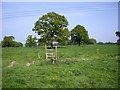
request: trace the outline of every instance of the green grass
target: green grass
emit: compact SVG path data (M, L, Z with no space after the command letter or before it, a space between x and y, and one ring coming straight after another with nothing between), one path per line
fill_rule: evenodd
M118 86L118 46L116 45L85 45L83 46L69 46L62 48L58 48L58 61L53 65L51 61L45 61L45 54L44 47L26 48L27 47L17 48L3 48L2 51L2 76L3 74L2 83L3 88L117 88ZM28 63L30 61L36 61L36 63L35 64L28 67L26 65L27 61ZM9 63L13 61L17 61L16 65L12 67L8 67ZM99 53L97 53L97 49L99 49ZM40 56L40 58L38 58L38 57L38 52Z

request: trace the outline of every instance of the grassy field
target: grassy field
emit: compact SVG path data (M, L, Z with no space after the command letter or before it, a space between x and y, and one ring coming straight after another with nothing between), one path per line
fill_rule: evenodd
M45 54L44 47L26 48L28 47L16 48L3 48L2 51L2 77L3 75L2 82L2 87L5 88L117 88L118 86L118 46L116 45L86 45L82 46L70 46L59 48L58 49L58 60L54 65L49 61L45 61ZM25 65L29 62L33 62L34 60L34 64L27 66ZM15 62L15 65L10 67L11 62ZM38 52L40 56L40 58L38 58L38 57ZM97 49L99 49L98 53Z

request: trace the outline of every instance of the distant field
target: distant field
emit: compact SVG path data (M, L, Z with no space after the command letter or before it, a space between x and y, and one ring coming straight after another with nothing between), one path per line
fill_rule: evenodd
M19 48L3 48L2 51L2 77L3 75L2 82L2 87L5 88L117 88L118 86L118 46L116 45L85 45L83 46L65 46L67 47L58 48L58 60L54 65L49 61L45 61L45 52L44 47L39 47L29 48L25 47ZM29 66L26 66L28 62L33 62L35 63ZM14 63L14 66L10 66L11 63ZM38 52L40 57L39 59L38 57Z

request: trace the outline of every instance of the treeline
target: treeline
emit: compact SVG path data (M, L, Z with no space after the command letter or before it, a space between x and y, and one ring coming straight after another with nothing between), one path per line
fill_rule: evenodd
M38 34L39 37L40 35L40 38L35 37L37 36L28 35L25 45L27 47L33 47L43 45L51 45L49 46L53 47L53 42L58 42L59 45L78 45L80 46L82 44L97 44L96 39L92 38L90 38L88 32L84 26L80 25L79 24L75 26L72 30L68 30L68 27L67 27L69 23L65 17L64 15L60 15L54 12L50 12L46 14L41 17L34 23L34 27L32 28L32 32L33 31ZM20 42L14 41L15 38L12 36L5 36L2 42L2 47L21 47L24 45ZM120 31L116 32L116 36L119 37L118 41L116 42L120 43L120 32L118 32ZM106 43L99 42L98 44L104 44ZM111 42L107 42L106 45L107 43L111 44Z
M119 44L116 42L99 42L96 44L102 44L100 45L107 44Z
M20 42L15 41L15 37L13 36L5 36L3 39L3 41L1 41L0 46L5 47L23 47L23 44ZM29 35L28 35L25 45L25 47L31 47L42 46L45 44L41 42L40 43L39 38L38 40L35 36ZM82 46L84 44L88 45L89 44L98 44L102 45L107 44L117 44L117 41L116 43L112 42L99 42L97 43L95 39L91 38L92 39L89 39L87 43L81 42ZM70 39L71 40L64 41L58 44L59 45L63 45L61 46L68 45L76 45L79 43L75 42L74 42Z
M2 47L23 47L23 44L20 42L14 41L15 37L13 36L6 36L2 39L4 40L1 42Z

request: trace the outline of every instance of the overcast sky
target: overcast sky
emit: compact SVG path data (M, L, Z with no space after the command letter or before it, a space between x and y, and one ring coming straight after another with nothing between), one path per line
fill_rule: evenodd
M76 25L78 25L79 24L85 27L88 32L90 38L94 38L98 41L96 42L116 42L118 38L115 35L115 33L118 29L118 2L73 2L49 2L51 3L43 2L15 2L2 2L2 38L0 38L1 41L4 36L9 36L11 35L15 37L15 40L20 42L25 43L26 39L28 35L37 35L32 30L33 27L35 22L43 15L49 12L55 12L61 15L64 15L68 21L69 23L68 27L70 32Z

